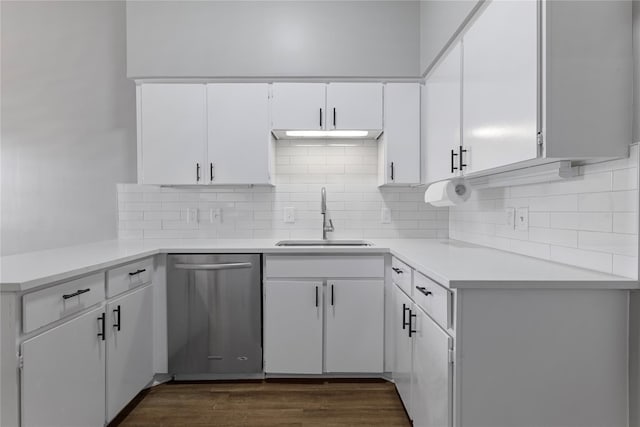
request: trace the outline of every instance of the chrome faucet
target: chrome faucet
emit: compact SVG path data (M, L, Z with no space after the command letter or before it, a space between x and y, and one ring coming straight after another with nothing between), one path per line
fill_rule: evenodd
M326 215L327 217L326 198L326 188L322 186L321 193L321 213L323 217L323 224L322 229L323 227L322 239L327 241L327 232L334 232L334 227L331 219L328 220L328 226L327 221Z

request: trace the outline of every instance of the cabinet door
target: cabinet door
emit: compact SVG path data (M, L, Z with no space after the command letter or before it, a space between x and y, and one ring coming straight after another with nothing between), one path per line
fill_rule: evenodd
M430 318L419 308L414 304L411 311L417 316L413 319L414 338L413 347L412 403L413 426L418 427L446 427L452 425L452 397L453 375L452 365L449 361L449 351L452 347L452 339Z
M316 281L266 281L264 285L264 355L265 373L318 374L322 374L322 282Z
M272 110L272 129L281 130L311 130L324 129L327 121L326 102L326 84L322 83L273 83Z
M423 88L423 104L422 117L423 121L424 177L427 184L453 177L459 174L460 165L461 105L461 47L459 42L437 66L429 76Z
M206 107L205 84L142 84L140 91L139 134L141 138L141 159L138 164L142 167L141 179L143 184L196 184L204 181L204 166L206 143Z
M153 378L153 287L149 285L110 302L107 306L107 418L110 422Z
M530 0L517 1L491 1L463 38L464 57L463 62L463 142L467 150L465 162L468 166L464 172L476 172L537 158L537 102L538 96L537 73L538 69L537 46L537 2Z
M270 161L269 100L269 85L260 83L252 84L207 84L208 126L208 161L205 181L218 184L266 184L270 182Z
M98 308L65 323L24 342L21 347L24 362L21 377L21 396L22 426L57 426L72 427L102 426L105 422L105 350L104 341L97 335L103 331L104 325L103 319L104 313L103 308Z
M416 83L387 83L384 90L384 132L381 143L385 151L381 157L383 171L384 184L416 184L420 182L420 85Z
M327 85L327 107L329 115L326 128L328 129L351 130L374 130L383 128L383 87L381 83L331 83Z
M395 349L393 374L393 378L399 394L410 418L414 418L411 403L411 386L412 364L412 340L409 336L409 327L411 304L411 299L399 288L395 286L395 296L396 306L394 324L395 322Z
M377 373L383 371L384 285L383 281L359 280L328 280L327 285L325 302L326 312L326 327L325 368L326 372L343 373Z

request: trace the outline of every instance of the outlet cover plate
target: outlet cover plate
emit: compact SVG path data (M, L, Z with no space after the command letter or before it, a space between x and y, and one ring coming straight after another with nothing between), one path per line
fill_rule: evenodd
M291 207L285 207L284 210L284 217L283 219L284 223L295 223L295 208Z
M381 223L383 224L387 224L391 223L391 211L389 208L383 207L381 211Z
M529 223L528 211L528 207L521 207L517 209L516 214L516 230L521 231L528 231Z

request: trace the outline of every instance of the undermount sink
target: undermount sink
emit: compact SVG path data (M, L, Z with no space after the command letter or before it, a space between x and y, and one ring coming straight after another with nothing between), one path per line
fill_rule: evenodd
M358 246L360 247L373 246L373 244L369 242L362 240L284 240L276 243L276 246Z

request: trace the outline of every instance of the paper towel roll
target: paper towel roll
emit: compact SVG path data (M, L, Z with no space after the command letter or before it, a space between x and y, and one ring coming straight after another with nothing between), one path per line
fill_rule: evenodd
M425 203L429 203L437 207L452 206L460 204L466 201L470 197L471 189L465 181L461 179L454 179L438 182L430 185L425 192Z

